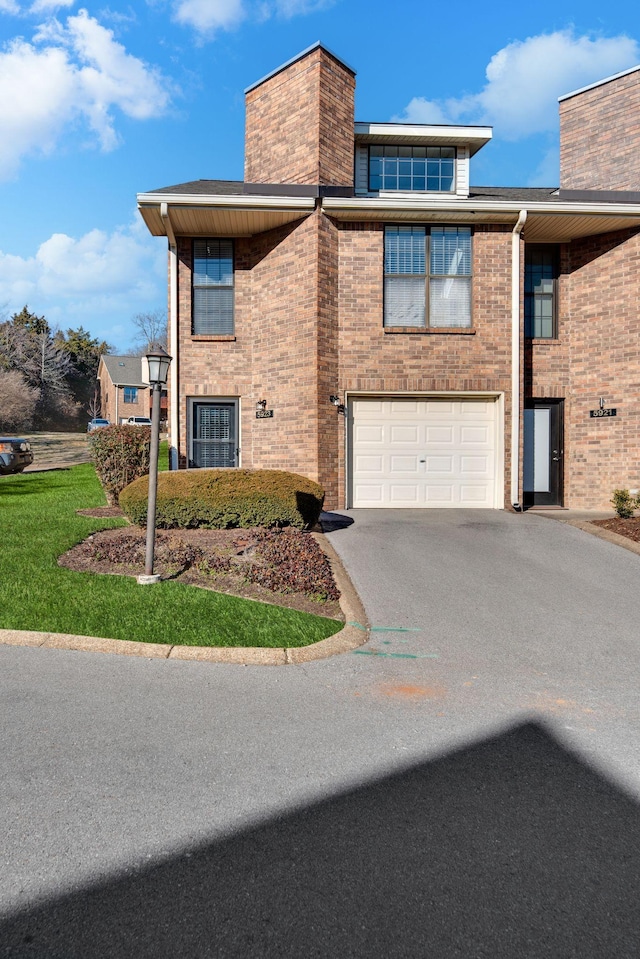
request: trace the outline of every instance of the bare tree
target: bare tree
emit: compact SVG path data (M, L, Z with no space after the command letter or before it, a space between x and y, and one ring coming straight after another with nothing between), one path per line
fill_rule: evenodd
M26 305L20 314L14 314L11 319L0 324L0 369L18 372L28 387L35 391L36 403L33 417L36 428L60 428L61 424L69 425L76 420L80 406L74 399L68 380L75 369L70 355L56 339L56 332L52 331L44 317L39 317L29 312Z
M165 310L157 310L148 312L136 314L131 321L136 332L132 347L133 355L144 355L149 349L160 346L166 350L168 341L167 315Z
M32 424L36 406L39 398L39 391L35 388L29 386L19 371L0 369L0 428L10 432L29 429Z

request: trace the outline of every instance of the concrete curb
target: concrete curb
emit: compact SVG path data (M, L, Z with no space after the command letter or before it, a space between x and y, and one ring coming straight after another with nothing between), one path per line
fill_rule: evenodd
M615 545L620 546L640 556L640 544L626 537L601 527L596 526L587 521L577 520L571 520L567 523L590 534L607 541Z
M39 647L154 658L243 665L276 665L299 664L325 658L352 650L364 644L369 639L369 629L364 609L358 595L335 550L322 534L312 533L328 557L336 583L340 591L340 605L347 623L339 632L317 643L304 647L290 648L234 647L203 647L149 643L46 632L0 629L0 644L5 645Z
M571 510L562 510L554 511L537 510L531 514L547 519L551 519L574 527L634 553L640 556L640 544L629 538L594 524L593 519L615 518L614 511L591 511L592 517L588 519L589 511Z

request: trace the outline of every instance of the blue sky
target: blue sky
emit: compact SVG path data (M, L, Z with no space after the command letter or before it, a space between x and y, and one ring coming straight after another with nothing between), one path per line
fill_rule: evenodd
M636 0L607 5L592 0L493 4L366 0L153 0L80 6L72 0L0 0L0 315L8 315L25 305L63 329L80 325L124 353L133 338L130 323L135 314L164 308L166 301L166 241L149 236L136 210L136 193L199 178L243 178L244 88L319 39L357 71L356 120L485 123L494 126L494 140L473 159L473 185L558 185L557 96L640 63L640 16Z

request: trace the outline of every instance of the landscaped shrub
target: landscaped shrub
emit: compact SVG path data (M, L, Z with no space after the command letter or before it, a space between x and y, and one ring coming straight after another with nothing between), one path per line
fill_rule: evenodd
M89 446L97 474L110 505L118 504L120 493L134 480L149 473L151 427L124 426L114 425L96 430L89 437Z
M316 524L323 504L324 492L318 484L302 476L288 472L271 470L255 470L214 469L165 472L158 475L156 526L163 528L236 528L293 526L299 528L309 528ZM142 526L146 524L148 489L148 477L141 477L129 485L120 495L120 505L131 521Z
M640 504L640 497L632 496L628 489L615 489L611 501L617 514L621 518L628 518L632 517L635 510Z

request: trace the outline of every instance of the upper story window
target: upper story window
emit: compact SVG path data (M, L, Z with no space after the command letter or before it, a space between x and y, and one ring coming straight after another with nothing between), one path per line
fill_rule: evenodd
M456 152L455 147L369 145L369 191L408 191L453 192L455 188L455 168Z
M234 256L233 241L229 239L198 239L193 241L192 300L193 305L192 328L193 334L214 335L234 334Z
M552 245L533 245L525 245L525 287L524 298L525 336L532 338L555 338L557 334L556 323L557 301L558 253L557 247Z
M123 399L124 403L128 403L133 404L137 403L138 399L138 389L134 387L123 387Z
M400 225L385 227L384 284L384 326L390 327L468 328L472 327L471 306L471 282L472 264L471 231L469 227L441 226L428 228L423 226Z

